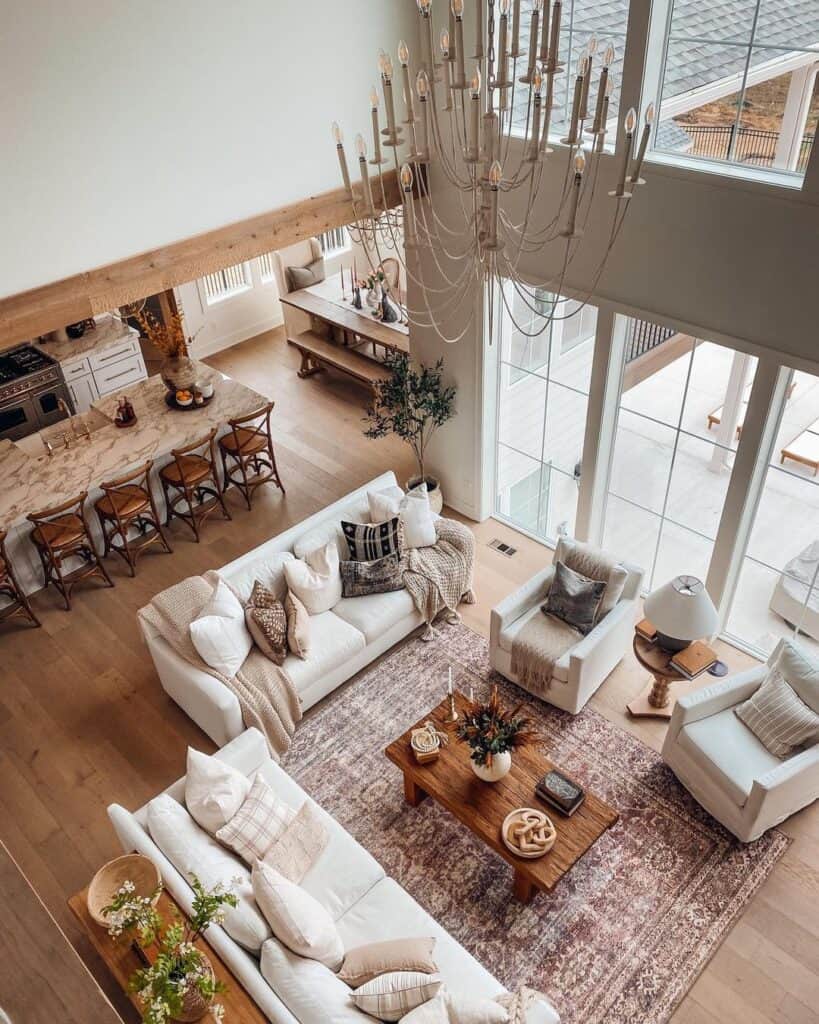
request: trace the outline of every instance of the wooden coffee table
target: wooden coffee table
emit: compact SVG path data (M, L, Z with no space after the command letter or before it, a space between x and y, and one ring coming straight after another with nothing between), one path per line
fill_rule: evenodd
M140 1007L137 995L129 990L129 980L134 971L143 966L131 943L125 938L116 941L109 936L107 930L95 922L87 911L87 888L68 899L69 906L88 936L94 948L138 1011ZM225 1024L267 1024L268 1019L259 1008L231 971L204 938L195 943L210 959L217 979L223 981L227 987L226 991L217 995L216 1001L225 1006ZM166 889L160 896L158 908L166 921L170 921L176 913L185 916L181 908ZM212 1017L207 1015L204 1022L212 1021Z
M417 764L410 746L411 731L431 719L441 731L453 730L444 723L449 704L446 699L385 749L386 756L403 772L405 799L415 807L427 796L444 807L514 868L513 893L518 900L527 903L537 890L550 891L619 817L618 812L588 790L583 805L570 817L565 817L537 797L534 790L536 782L555 765L533 747L513 752L512 770L497 783L485 783L472 772L468 747L452 737L447 745L442 747L438 759L427 765ZM501 825L509 812L524 805L545 810L557 827L557 839L553 848L541 858L534 860L521 859L508 850L501 837ZM470 706L464 694L455 693L455 705L460 715Z

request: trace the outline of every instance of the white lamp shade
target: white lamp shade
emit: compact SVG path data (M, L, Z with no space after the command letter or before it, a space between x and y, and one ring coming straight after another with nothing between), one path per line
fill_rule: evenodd
M712 635L718 627L718 613L702 582L694 576L679 576L652 592L645 600L644 607L645 615L660 633L680 640L693 641Z

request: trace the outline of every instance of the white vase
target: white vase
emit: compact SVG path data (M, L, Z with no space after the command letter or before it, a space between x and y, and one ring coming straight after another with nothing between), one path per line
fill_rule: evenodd
M481 765L471 760L472 770L481 780L492 783L498 781L508 774L511 768L512 762L511 752L508 751L493 755L491 765Z

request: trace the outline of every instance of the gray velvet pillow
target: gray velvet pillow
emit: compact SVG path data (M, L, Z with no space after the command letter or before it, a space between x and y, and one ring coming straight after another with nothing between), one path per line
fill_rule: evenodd
M322 257L302 268L296 267L287 267L287 273L291 290L297 290L305 288L325 280L325 266L323 257Z
M356 597L399 590L403 588L403 582L399 554L391 554L373 561L341 561L340 566L343 598Z
M542 607L543 613L553 615L577 629L585 635L593 628L607 584L603 581L593 580L571 569L561 561L556 561L555 566L555 574L545 603Z

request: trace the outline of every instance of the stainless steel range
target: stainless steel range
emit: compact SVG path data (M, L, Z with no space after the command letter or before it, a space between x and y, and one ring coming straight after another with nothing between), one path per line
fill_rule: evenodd
M73 405L58 362L30 344L24 344L13 349L0 353L0 438L15 440L35 432L66 417L65 407L73 412Z

